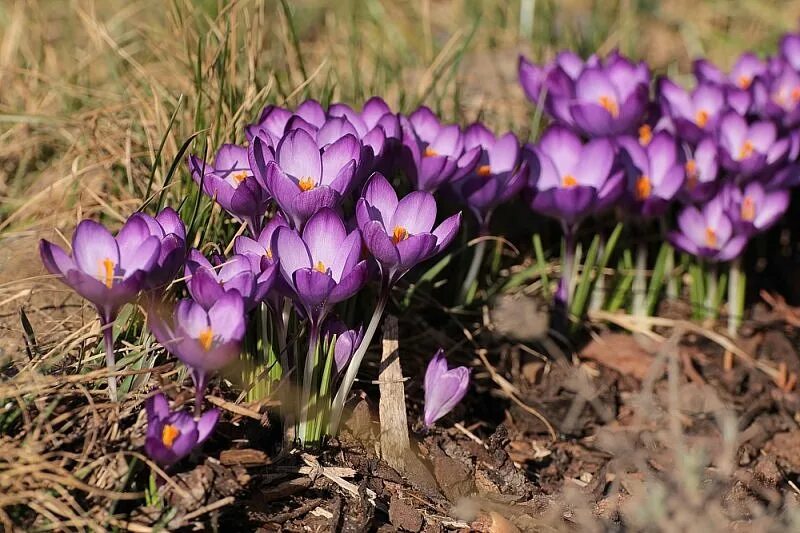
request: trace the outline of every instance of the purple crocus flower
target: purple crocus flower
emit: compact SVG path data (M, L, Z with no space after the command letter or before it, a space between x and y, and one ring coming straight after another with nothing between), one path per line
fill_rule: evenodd
M578 225L587 216L604 210L619 198L623 190L623 171L614 171L615 150L610 140L602 138L592 140L584 144L576 134L563 126L553 125L543 134L537 145L528 152L541 168L537 179L529 184L532 197L530 204L533 210L561 221L565 242L565 254L562 266L562 274L556 298L559 305L568 311L571 300L570 290L576 243L575 238Z
M252 257L236 254L225 260L219 257L219 265L213 266L198 250L192 249L185 266L186 285L193 299L206 309L210 309L224 293L235 292L243 299L246 311L250 311L259 303L265 299L275 280L277 269L276 264L267 257L255 261Z
M196 419L184 411L170 411L167 399L163 393L158 393L148 399L146 403L147 421L147 430L145 444L145 452L150 458L163 467L170 467L187 456L210 436L219 418L219 410L211 409Z
M650 76L647 66L643 63L635 64L617 53L613 53L603 65L589 66L584 69L575 81L575 99L569 107L575 128L586 136L594 137L611 136L635 133L642 121L648 104Z
M364 332L363 326L356 329L348 329L344 323L336 319L330 318L325 322L324 333L326 340L326 345L335 335L336 339L334 350L334 359L337 373L341 373L345 368L361 342Z
M184 223L176 211L171 208L167 207L153 217L144 213L135 213L128 219L140 218L145 222L151 234L159 239L160 245L160 254L150 275L145 278L145 288L151 289L165 285L172 281L185 260L186 256L186 231Z
M493 211L497 206L509 200L518 194L527 182L529 170L528 161L522 161L519 141L513 133L508 133L498 138L482 124L473 124L463 133L466 150L478 146L481 152L477 167L463 178L451 184L455 193L474 213L484 234L487 230L490 218Z
M692 205L684 207L677 217L678 230L668 233L668 239L673 246L687 253L715 262L724 262L738 257L742 252L748 240L746 235L734 232L733 223L725 211L724 194L719 194L707 202L701 209Z
M535 66L521 56L519 64L520 81L528 97L535 103L543 105L545 110L558 122L590 137L601 137L634 134L643 121L648 104L650 74L645 62L634 63L615 51L602 61L595 55L584 62L573 53L560 53L552 64L542 67ZM545 100L539 103L540 97L544 92Z
M768 191L760 182L754 181L741 188L731 184L722 191L727 195L725 204L727 213L733 224L734 232L748 236L748 237L765 231L774 225L786 211L789 204L790 196L787 190L781 189Z
M684 147L685 157L684 167L686 178L679 196L682 201L689 203L702 203L710 199L716 192L718 188L718 179L719 170L717 150L717 145L713 138L707 137L700 141L696 148Z
M390 167L398 144L402 136L399 117L393 113L384 100L379 97L372 97L365 103L361 112L356 112L349 106L340 103L331 105L328 111L329 117L344 117L354 126L364 146L371 148L374 156L373 169L377 169Z
M250 144L257 135L268 141L269 145L274 147L283 135L286 129L287 124L292 115L291 111L280 106L268 105L263 110L257 122L249 125L245 127L245 135Z
M720 158L720 164L729 171L737 173L745 177L751 177L783 161L789 149L789 139L777 139L777 127L772 122L758 121L748 125L746 119L737 113L732 111L727 113L721 118L718 131L718 139Z
M355 136L347 134L331 144L321 147L309 133L301 129L295 129L287 133L278 144L273 160L269 147L259 137L255 138L251 147L250 157L255 165L255 171L262 179L288 221L296 228L301 228L311 216L323 207L336 207L351 188L361 156L362 146Z
M474 169L480 156L480 150L477 146L465 151L462 133L457 125L443 125L429 108L423 106L410 115L409 119L401 118L404 156L402 167L417 190L434 193L445 182L458 180Z
M160 239L152 235L144 217L132 217L119 231L115 238L102 224L89 220L82 221L75 230L72 241L72 256L68 255L61 247L45 240L40 240L40 253L44 265L49 272L56 275L79 294L95 305L104 325L110 324L116 317L117 313L122 306L134 300L143 287L149 275L157 265L160 254Z
M72 255L68 255L61 247L45 240L40 240L40 255L45 268L95 306L99 315L104 337L107 368L113 372L115 365L112 325L121 307L134 300L146 284L151 273L158 268L161 246L160 239L152 234L144 217L133 217L124 224L115 237L103 226L91 220L84 220L77 227L72 239ZM116 401L116 381L114 377L108 377L109 395Z
M695 76L701 83L705 82L723 86L735 87L746 92L749 89L757 77L764 75L767 71L767 66L765 62L761 60L753 53L748 52L741 55L732 68L729 74L725 73L712 63L705 59L699 59L695 61L693 66Z
M677 145L674 138L668 132L658 132L646 147L642 147L637 140L631 137L617 139L623 151L627 177L628 195L637 213L645 217L655 217L663 215L671 202L683 185L685 178L684 168L678 157Z
M663 113L671 118L678 136L690 143L695 144L709 132L714 132L719 117L726 108L726 101L723 89L719 86L706 83L698 85L693 91L687 91L668 79L664 78L659 82L659 99Z
M295 230L284 227L278 227L273 237L273 248L280 259L279 265L283 278L295 294L306 315L315 327L319 326L333 305L353 296L365 283L367 275L367 261L360 261L361 245L361 235L357 229L348 234L340 217L331 208L322 208L309 218L301 234Z
M559 220L567 227L574 227L588 215L604 210L619 198L622 191L623 172L612 172L615 159L615 151L611 142L605 139L596 139L584 144L578 136L563 126L554 125L548 128L532 151L536 158L540 167L540 172L532 187L534 195L530 206L536 211Z
M776 72L763 81L759 81L754 85L755 105L760 116L777 122L786 128L792 128L800 124L800 74L789 65L781 62L775 66Z
M470 375L470 370L463 366L449 369L444 352L440 347L428 365L424 380L424 390L425 394L424 407L424 424L428 427L432 426L434 422L450 412L463 398L468 390Z
M212 164L206 163L193 155L189 157L189 164L193 179L202 186L204 193L216 201L219 205L233 216L246 222L254 236L260 231L261 221L266 210L269 196L250 170L247 148L231 144L226 144L219 148Z
M278 260L272 250L272 239L275 232L279 227L290 227L282 215L276 213L265 226L256 240L245 235L241 235L236 238L234 242L234 251L236 254L243 255L249 258L253 264L260 264L264 259L270 264L274 263Z
M148 314L148 325L154 336L162 346L189 367L196 389L196 412L199 412L209 373L223 368L239 356L245 332L245 313L244 302L237 291L222 293L209 309L190 299L185 299L178 302L171 317L164 317L154 308Z
M375 173L367 183L362 197L358 201L356 208L357 223L363 234L366 246L379 263L385 284L392 285L417 264L437 254L451 243L460 227L461 212L449 217L434 229L437 212L436 202L432 194L424 191L413 191L399 201L395 191L383 175Z
M790 33L782 36L779 47L781 58L785 61L796 71L800 71L800 33Z

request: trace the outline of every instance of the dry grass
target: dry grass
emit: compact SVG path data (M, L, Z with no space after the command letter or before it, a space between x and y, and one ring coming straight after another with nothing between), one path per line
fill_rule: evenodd
M23 507L39 515L37 529L103 530L113 523L114 500L139 496L122 492L121 472L141 429L137 414L140 398L112 407L92 390L104 377L86 370L96 366L95 346L99 331L92 312L57 281L43 274L35 244L40 237L66 241L78 219L90 216L115 225L163 188L167 205L177 206L195 194L183 165L168 179L169 170L185 140L199 132L193 151L228 140L242 141L242 129L267 102L294 104L306 97L357 103L375 93L405 111L424 101L455 121L467 122L481 117L495 127L527 132L531 114L516 83L516 55L521 51L543 59L562 47L607 51L614 47L649 60L657 69L686 73L690 58L703 53L727 66L742 49L772 50L779 34L796 24L787 14L800 13L800 0L767 1L538 0L531 38L520 34L519 1L497 0L391 2L354 0L333 3L322 0L293 1L291 20L278 0L225 2L181 0L10 0L0 4L0 357L8 377L0 387L4 405L0 428L15 430L0 440L0 520L9 531L12 514ZM215 212L201 219L219 238L230 234ZM133 355L147 351L133 337L126 349ZM31 326L26 332L20 309Z

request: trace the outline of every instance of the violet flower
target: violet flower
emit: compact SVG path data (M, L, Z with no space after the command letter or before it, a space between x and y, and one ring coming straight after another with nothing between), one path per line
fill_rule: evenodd
M480 156L480 150L477 146L465 151L462 133L457 125L443 125L429 108L423 106L410 115L408 119L401 118L403 140L403 162L401 166L416 189L432 193L446 182L458 180L474 169Z
M800 34L796 33L790 33L782 36L779 47L781 58L787 62L796 71L800 71Z
M789 139L777 139L777 127L772 122L758 121L748 125L745 118L734 112L728 112L720 120L718 132L720 163L725 169L745 177L751 177L782 162L789 150Z
M267 141L270 146L275 147L286 130L286 126L289 120L293 115L291 111L280 106L268 105L263 110L257 122L249 125L245 127L245 132L248 143L252 143L254 138L258 136Z
M446 219L434 229L437 212L436 202L432 194L424 191L413 191L399 201L396 192L383 175L375 173L368 182L356 207L357 223L363 235L366 246L378 262L381 270L384 286L392 286L414 266L440 252L452 242L460 226L461 214L456 214Z
M450 184L456 194L472 211L479 223L481 234L488 232L488 226L492 213L497 206L508 201L519 193L527 182L529 169L528 162L522 160L520 145L515 135L509 132L498 138L482 124L473 124L467 128L464 134L465 149L470 149L474 147L480 148L480 156L476 168L461 179Z
M726 101L723 89L717 85L709 84L701 84L691 91L687 91L670 80L665 78L659 82L659 101L664 115L669 116L679 137L693 144L698 143L702 137L714 131L719 117L726 108Z
M637 140L631 137L620 138L618 141L623 150L627 179L627 190L629 198L636 213L649 218L661 216L665 213L671 202L683 185L685 178L684 167L679 159L675 139L667 132L658 132L646 147L642 147Z
M773 75L767 76L763 82L756 82L753 88L756 108L760 116L777 122L785 128L791 129L800 124L800 73L787 64L782 62L775 65L776 71Z
M235 217L246 222L252 234L257 235L261 227L261 222L269 200L269 196L250 170L247 148L231 144L225 144L219 148L212 164L205 163L194 155L189 157L189 164L192 176L195 182L202 185L203 192L219 204L222 208Z
M186 231L184 223L176 211L167 206L154 217L143 213L135 213L128 219L140 218L146 223L151 234L159 239L160 245L160 254L150 275L145 278L145 288L150 289L163 286L171 282L186 259Z
M688 203L702 203L710 199L716 192L718 188L718 178L719 170L717 150L717 145L713 138L707 136L693 149L684 147L685 155L684 169L686 176L682 189L678 195L681 200Z
M723 195L719 194L706 203L701 209L691 205L684 207L677 217L678 230L670 232L667 237L671 244L684 252L715 262L726 262L739 256L743 251L748 239L746 235L736 233L731 220L725 211Z
M727 196L725 203L727 207L726 211L733 224L734 233L742 234L749 237L765 231L774 225L785 213L789 205L790 196L788 191L783 189L773 190L767 190L759 181L754 181L741 188L734 185L727 186L723 191Z
M618 199L622 191L623 172L612 172L616 155L613 145L607 139L596 139L584 144L578 136L563 126L554 125L547 129L532 151L540 167L540 173L531 185L534 195L531 202L531 209L561 221L566 227L574 227L587 216L605 210Z
M207 310L200 304L190 299L185 299L178 302L171 317L164 317L154 308L148 314L148 325L156 339L163 347L190 368L196 391L195 413L199 413L209 374L226 366L240 355L246 326L244 302L237 291L223 293Z
M358 230L347 233L344 224L338 215L329 208L321 208L309 219L301 233L286 227L278 227L273 237L273 248L280 260L279 265L282 276L294 292L300 305L311 322L318 327L333 305L354 295L366 281L367 267L366 261L360 260L361 248L361 236Z
M543 68L533 65L523 58L520 59L519 68L520 80L527 95L534 103L538 103L540 94L544 91L546 95L543 103L545 110L559 122L589 137L616 136L622 134L634 134L642 122L648 103L650 76L647 66L643 63L635 64L615 51L602 61L593 56L583 63L573 54L559 54L555 63Z
M337 373L341 373L346 367L359 345L363 337L364 331L363 326L356 329L350 329L340 320L330 318L325 322L324 329L324 335L326 339L326 344L335 336L336 340L334 350L334 360Z
M112 372L115 366L112 325L121 307L133 301L144 287L151 272L158 267L161 247L158 237L152 235L144 217L133 217L124 224L115 237L103 226L91 220L84 220L77 227L72 239L72 255L68 255L61 247L45 240L40 240L40 255L45 268L95 306L99 316L104 337L107 368ZM116 381L114 377L108 377L109 395L116 401Z
M198 250L192 249L185 266L186 285L193 299L206 309L210 309L224 293L235 292L243 299L245 310L249 312L265 299L274 282L277 272L277 266L267 258L256 261L251 257L235 254L226 260L219 258L219 265L213 266Z
M330 106L328 112L329 117L344 117L354 126L363 145L372 149L374 158L372 166L373 170L392 168L393 159L402 135L399 118L380 97L371 97L364 105L360 114L345 104L338 103Z
M196 419L184 411L170 411L167 399L163 393L158 393L148 399L146 403L147 421L147 428L145 444L145 452L154 461L164 467L172 466L188 455L210 436L219 418L219 410L211 409Z
M296 129L287 133L278 144L273 160L269 147L257 136L251 146L250 156L255 165L255 172L265 184L288 221L299 230L311 216L322 208L337 206L351 188L360 159L362 146L354 135L345 135L335 142L322 148L307 131Z
M556 298L558 303L568 311L571 299L570 289L575 249L575 237L578 225L587 216L605 210L618 199L623 189L623 172L614 170L616 154L612 143L606 139L595 139L583 144L578 136L563 126L554 125L548 128L530 154L536 158L540 171L538 177L530 186L532 197L530 204L533 210L561 221L565 242L565 254L559 288Z
M712 63L705 59L699 59L695 61L693 67L695 76L701 83L705 82L723 86L735 87L746 92L749 89L757 77L764 75L767 71L767 66L765 62L761 60L753 53L747 52L740 56L728 74L725 73Z
M464 397L469 387L470 373L469 369L463 366L456 367L449 369L444 351L440 348L429 363L426 372L424 380L424 424L428 427L432 426L434 422L449 413Z

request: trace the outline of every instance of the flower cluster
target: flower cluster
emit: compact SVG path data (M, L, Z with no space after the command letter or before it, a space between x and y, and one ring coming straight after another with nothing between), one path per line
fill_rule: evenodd
M520 56L519 75L525 94L553 120L536 144L526 148L531 168L541 169L528 179L527 195L533 210L562 221L567 244L559 299L570 302L569 281L575 230L582 220L614 207L627 218L646 220L661 219L677 208L677 227L666 236L680 250L712 262L729 261L740 256L750 238L772 226L788 208L788 190L800 180L800 135L795 128L800 122L800 37L791 34L783 38L779 55L762 60L750 53L743 54L728 73L702 58L694 63L695 86L688 90L666 77L653 81L646 65L633 62L616 52L604 59L594 56L584 61L571 52L562 52L550 63L538 66Z

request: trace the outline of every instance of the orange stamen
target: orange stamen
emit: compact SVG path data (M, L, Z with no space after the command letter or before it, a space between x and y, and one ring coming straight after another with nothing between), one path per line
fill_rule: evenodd
M409 235L407 230L401 226L396 226L393 231L392 240L393 244L397 244L402 241L408 238Z
M753 155L754 151L754 146L752 142L747 139L743 144L739 152L738 156L739 160L745 159Z
M575 177L569 174L562 177L562 187L565 188L572 188L578 185L578 183Z
M601 107L603 107L613 118L617 118L619 115L619 108L615 100L611 97L604 95L599 97L598 101Z
M755 204L752 198L747 195L743 200L740 211L741 217L744 221L751 222L755 219Z
M717 236L715 231L712 227L707 227L705 233L705 245L709 248L717 249Z
M647 146L651 141L653 136L652 129L649 125L646 124L641 126L638 130L639 136L639 141L642 146Z
M313 189L315 186L315 182L313 178L309 177L303 177L298 183L299 188L304 192Z
M635 195L637 200L641 201L645 200L650 197L652 190L652 185L650 180L647 175L641 175L637 180L635 186Z
M752 82L752 78L748 76L744 75L743 75L738 78L738 84L740 88L745 90L749 88Z
M237 184L238 184L244 181L248 176L247 172L243 171L233 175L233 177Z
M266 248L266 252L265 255L268 259L272 260L273 259L273 255L271 249L272 248Z
M792 99L794 103L796 103L800 102L800 87L795 87L791 92L791 99Z
M321 273L325 273L327 272L327 268L326 267L322 261L318 261L314 268L319 272Z
M113 285L114 271L115 264L110 258L106 258L101 261L100 268L100 276L104 283L107 288L111 289Z
M180 436L181 432L174 425L166 424L163 428L161 438L163 444L168 448L172 448L174 441Z
M695 119L696 124L701 128L705 128L708 123L710 117L708 111L701 109L696 112Z
M425 157L430 157L439 156L438 152L437 152L429 146L425 148L423 155Z
M480 165L477 170L477 174L482 177L487 177L491 175L491 169L490 165Z
M687 183L686 181L687 188L691 191L696 187L698 179L697 166L695 160L691 159L686 162L685 167L687 178Z
M209 327L199 333L198 340L205 351L209 351L211 347L213 339L213 330Z

